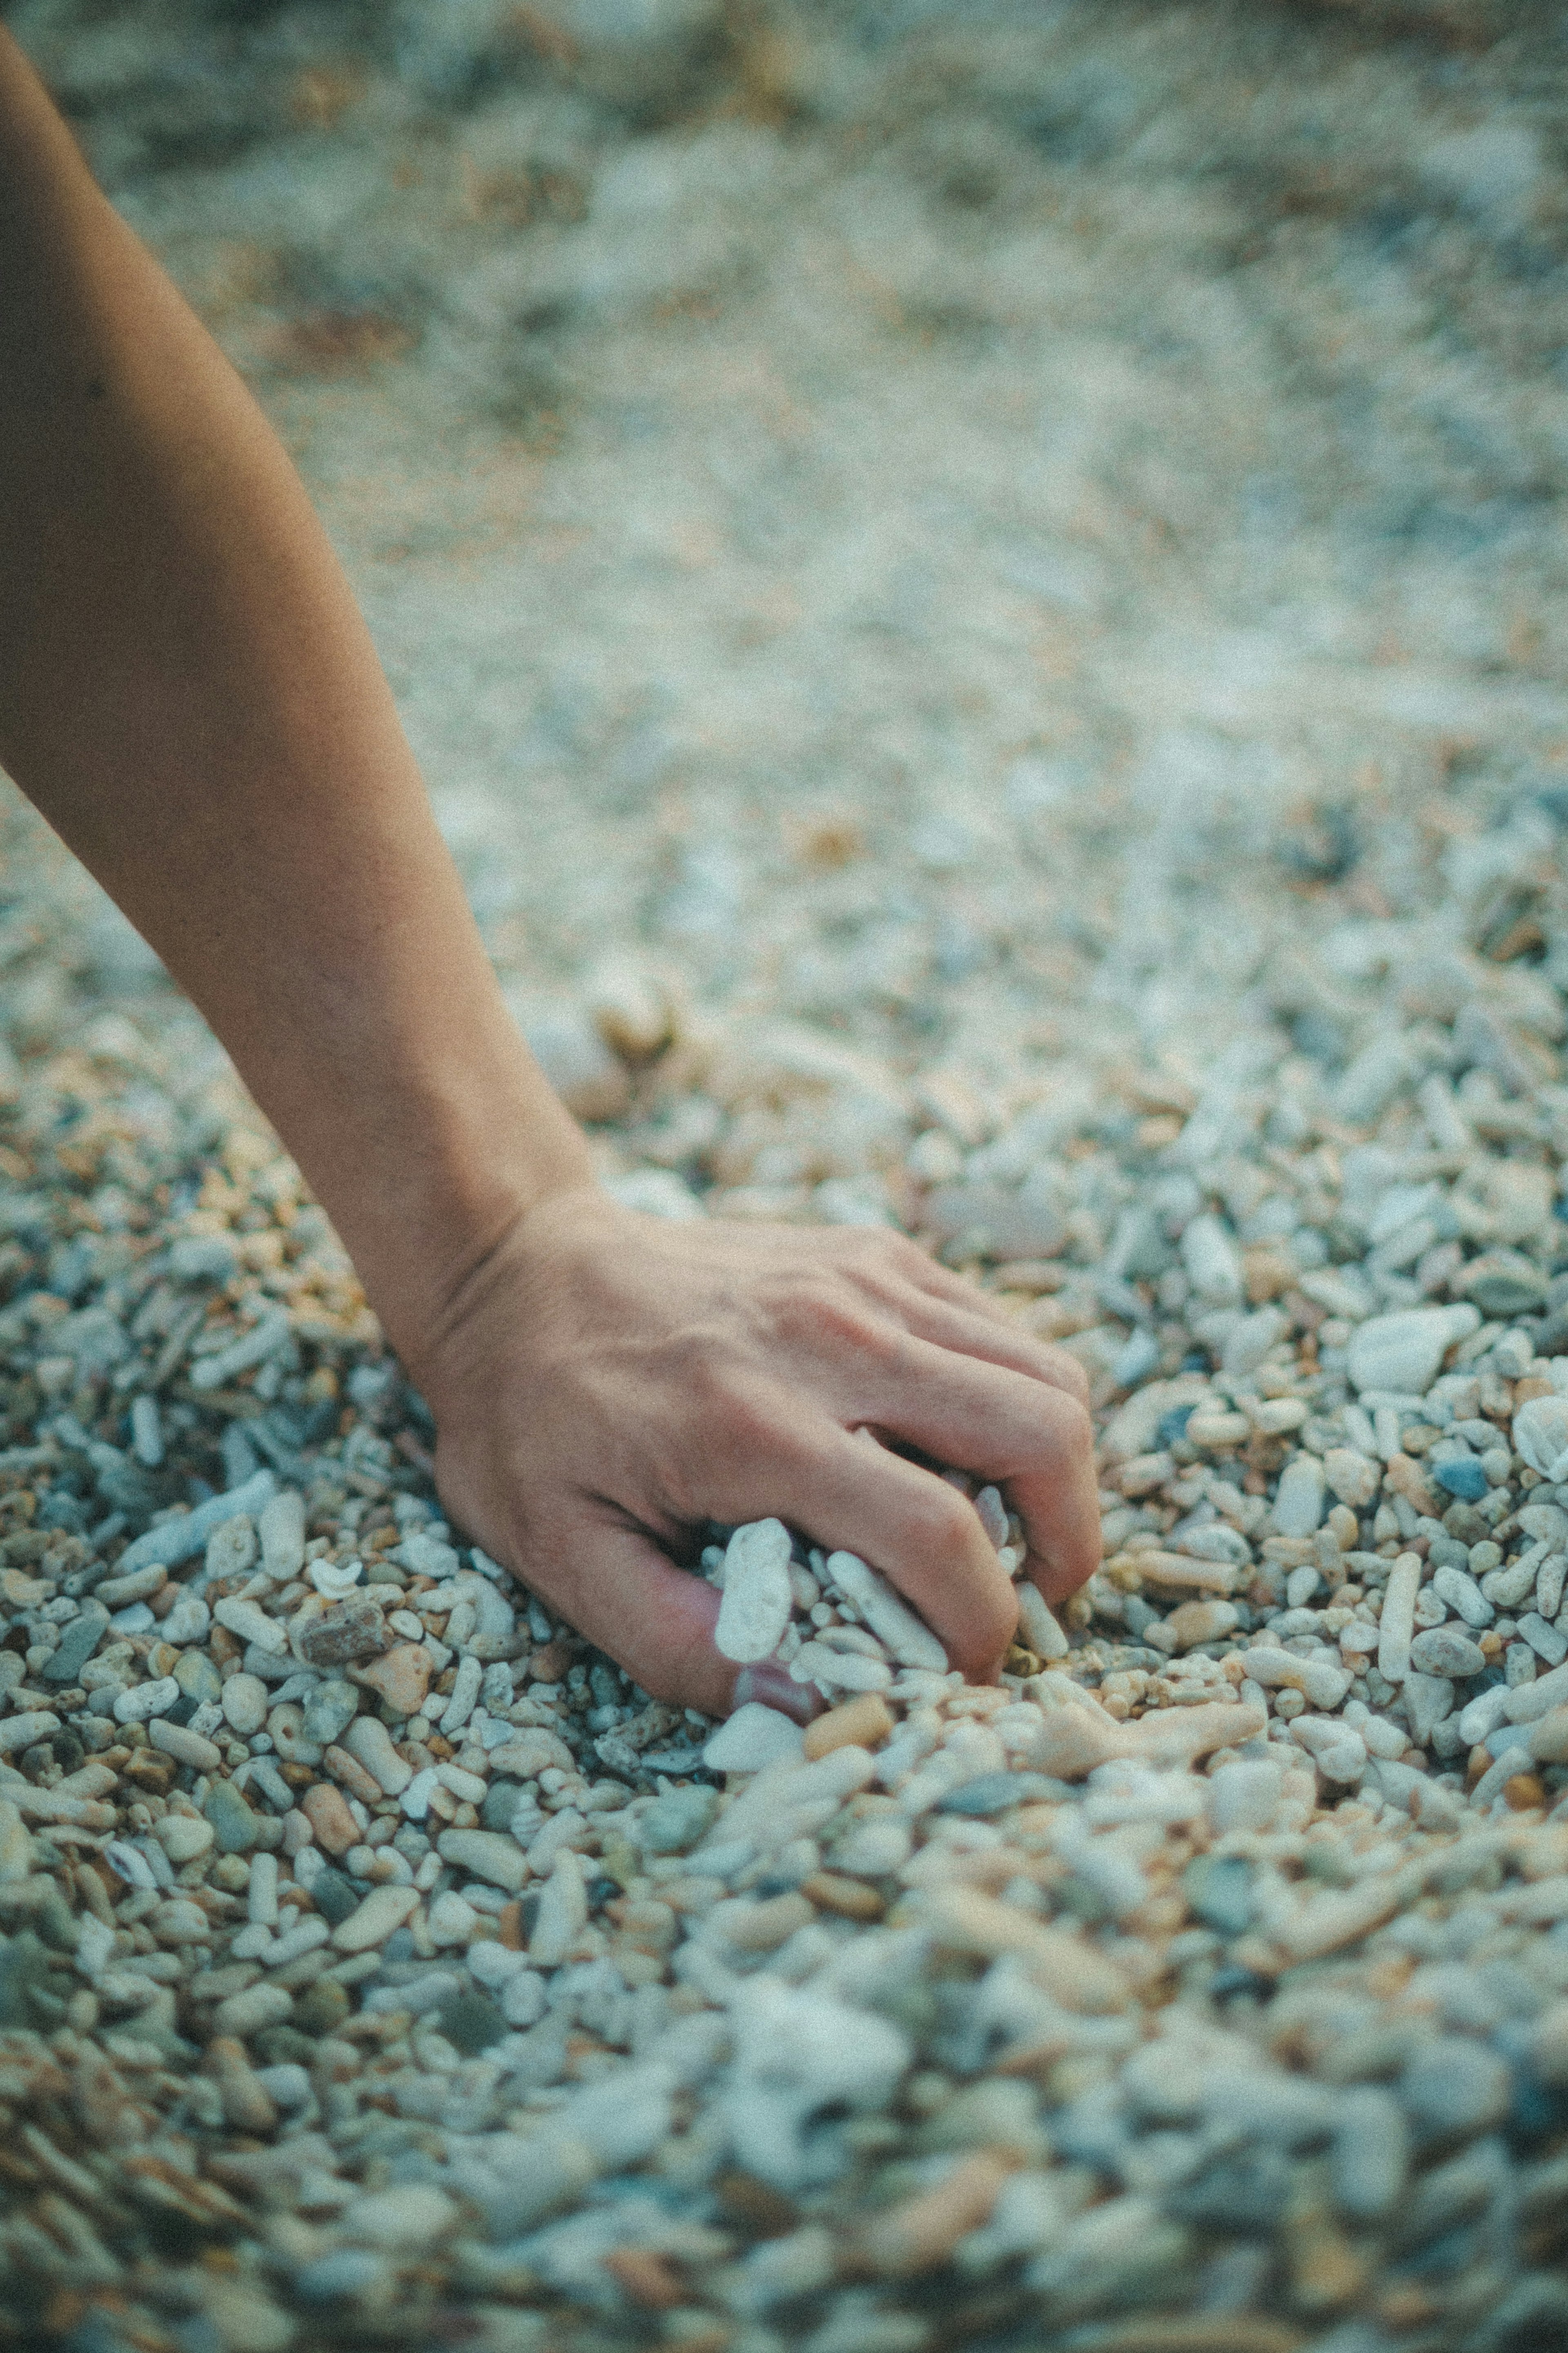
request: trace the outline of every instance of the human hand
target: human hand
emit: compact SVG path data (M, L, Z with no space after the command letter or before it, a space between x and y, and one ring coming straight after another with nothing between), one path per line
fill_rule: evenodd
M1075 1358L1022 1335L996 1303L897 1234L878 1230L668 1222L627 1211L591 1186L552 1194L521 1218L465 1285L412 1366L437 1421L437 1485L454 1518L654 1695L721 1715L732 1704L737 1669L712 1647L719 1593L673 1563L695 1557L700 1525L776 1516L824 1546L855 1551L890 1577L971 1678L994 1676L1016 1623L1016 1594L971 1504L948 1482L889 1449L900 1443L1000 1483L1028 1537L1027 1572L1053 1602L1078 1588L1100 1560L1100 1536L1086 1380Z

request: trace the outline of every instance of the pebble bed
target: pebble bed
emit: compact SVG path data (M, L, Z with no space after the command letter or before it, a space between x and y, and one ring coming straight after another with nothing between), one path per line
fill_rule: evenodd
M176 7L157 26L194 63L139 79L97 19L21 10L132 216L160 237L300 445L363 583L498 960L605 1177L655 1215L895 1220L1080 1358L1099 1434L1105 1562L1055 1615L1022 1591L1019 1637L995 1689L967 1689L889 1589L773 1523L699 1532L690 1566L723 1587L721 1640L739 1663L777 1657L821 1711L805 1725L754 1703L723 1726L648 1701L441 1516L426 1414L384 1349L352 1270L194 1018L24 812L7 808L0 985L0 2337L63 2353L312 2353L318 2346L612 2353L1561 2353L1568 2346L1568 903L1554 557L1521 520L1563 396L1540 375L1510 302L1548 321L1555 176L1486 10L1407 8L1394 29L1410 47L1210 11L1064 12L1050 71L1075 91L1016 154L1005 49L906 10L885 51L805 11L724 66L700 5L650 10L645 46L595 47L589 16L526 117L557 160L525 187L507 179L505 79L536 13L397 14L400 103L469 126L469 190L456 237L504 242L525 228L589 323L540 328L547 384L501 387L568 436L549 524L565 610L614 640L645 575L628 559L623 604L606 598L572 533L603 499L602 424L573 370L657 443L670 320L699 339L762 233L723 206L785 192L807 219L834 170L879 226L856 269L880 271L874 334L932 344L924 390L980 384L1005 434L966 222L1078 290L1051 325L1107 399L1114 343L1167 470L1134 447L1005 596L1042 598L1058 667L1043 672L1048 742L1001 691L981 711L992 631L1014 608L965 578L936 711L918 673L933 658L929 583L862 548L868 603L833 614L878 761L934 777L930 807L824 736L833 790L763 847L745 796L799 752L782 672L730 799L694 759L700 730L643 699L628 667L595 706L584 670L499 767L517 712L460 660L499 575L465 509L459 566L372 565L344 421L369 412L366 479L426 432L436 398L499 399L495 287L463 285L405 360L406 205L448 131L420 114L369 295L326 268L362 107L367 153L411 134L369 36L282 16L223 72ZM1421 478L1372 586L1302 510L1287 596L1277 544L1290 460L1264 477L1246 526L1199 548L1194 512L1215 495L1212 445L1115 291L1085 290L1007 206L1079 203L1247 404L1257 360L1227 261L1195 260L1268 206L1258 192L1272 137L1293 179L1270 299L1363 340L1370 373L1427 331L1393 295L1447 300L1514 407L1444 379L1452 448L1373 423L1355 480ZM676 235L630 293L624 160L674 173ZM1118 140L1171 175L1160 211L1181 268L1117 228ZM1368 227L1362 158L1387 131L1389 170L1431 240ZM1218 195L1210 81L1267 96ZM769 513L751 510L746 581L720 602L786 628L764 596ZM277 274L261 266L288 204L314 204L316 246ZM899 213L889 190L949 174L958 230ZM1478 617L1528 590L1541 638L1515 646ZM1322 657L1291 681L1259 653L1266 624ZM1176 627L1206 686L1136 662ZM495 849L512 789L537 827L537 857ZM1314 465L1312 390L1268 381ZM1392 604L1429 666L1368 650ZM1161 734L1132 723L1152 679L1181 706ZM942 303L905 313L895 248ZM976 1508L1017 1566L1005 1497ZM752 658L703 639L710 681ZM664 135L682 109L710 109L700 138Z

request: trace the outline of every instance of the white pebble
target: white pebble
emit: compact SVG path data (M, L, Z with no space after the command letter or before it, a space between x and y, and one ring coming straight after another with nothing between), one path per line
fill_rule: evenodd
M802 1728L793 1718L753 1700L738 1708L706 1743L702 1761L714 1771L752 1773L782 1759L798 1759L803 1748Z
M730 1539L723 1561L721 1605L713 1636L721 1654L739 1663L751 1663L772 1656L789 1622L795 1602L789 1572L792 1539L787 1529L774 1517L738 1526Z

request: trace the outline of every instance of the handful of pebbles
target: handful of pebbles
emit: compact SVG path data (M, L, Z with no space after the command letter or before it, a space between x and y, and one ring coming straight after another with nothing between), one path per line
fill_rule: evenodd
M940 1641L883 1577L855 1554L805 1545L777 1519L768 1518L734 1528L725 1545L704 1547L700 1566L723 1596L713 1638L720 1653L743 1666L772 1661L786 1669L791 1679L831 1703L855 1693L886 1693L904 1701L931 1690L931 1677L946 1678L951 1662ZM1006 1511L998 1489L952 1471L944 1474L972 1498L1002 1564L1018 1583L1020 1628L1034 1654L1033 1665L1068 1656L1068 1643L1037 1588L1022 1580L1026 1546L1019 1521ZM709 1766L728 1771L754 1769L789 1751L792 1734L778 1711L755 1699L743 1704L703 1750Z

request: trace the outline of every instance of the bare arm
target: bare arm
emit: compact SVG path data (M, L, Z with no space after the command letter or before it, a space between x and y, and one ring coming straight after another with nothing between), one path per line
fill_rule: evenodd
M0 30L0 759L149 940L205 1014L339 1229L384 1325L437 1414L440 1491L466 1525L657 1693L723 1709L734 1677L709 1640L718 1597L669 1563L698 1524L773 1514L873 1560L906 1589L967 1670L994 1671L1014 1624L1015 1599L970 1504L938 1479L872 1441L875 1430L1007 1482L1029 1532L1032 1571L1051 1595L1072 1589L1099 1556L1082 1375L1072 1361L1016 1334L990 1302L895 1236L658 1225L617 1209L594 1185L585 1142L549 1089L506 1013L360 615L297 478L252 398L163 273L104 200L16 46Z
M397 1345L407 1348L479 1254L542 1192L588 1181L587 1152L510 1021L350 588L283 451L244 385L160 269L103 198L19 51L0 33L0 758L158 952L207 1017L332 1216Z

